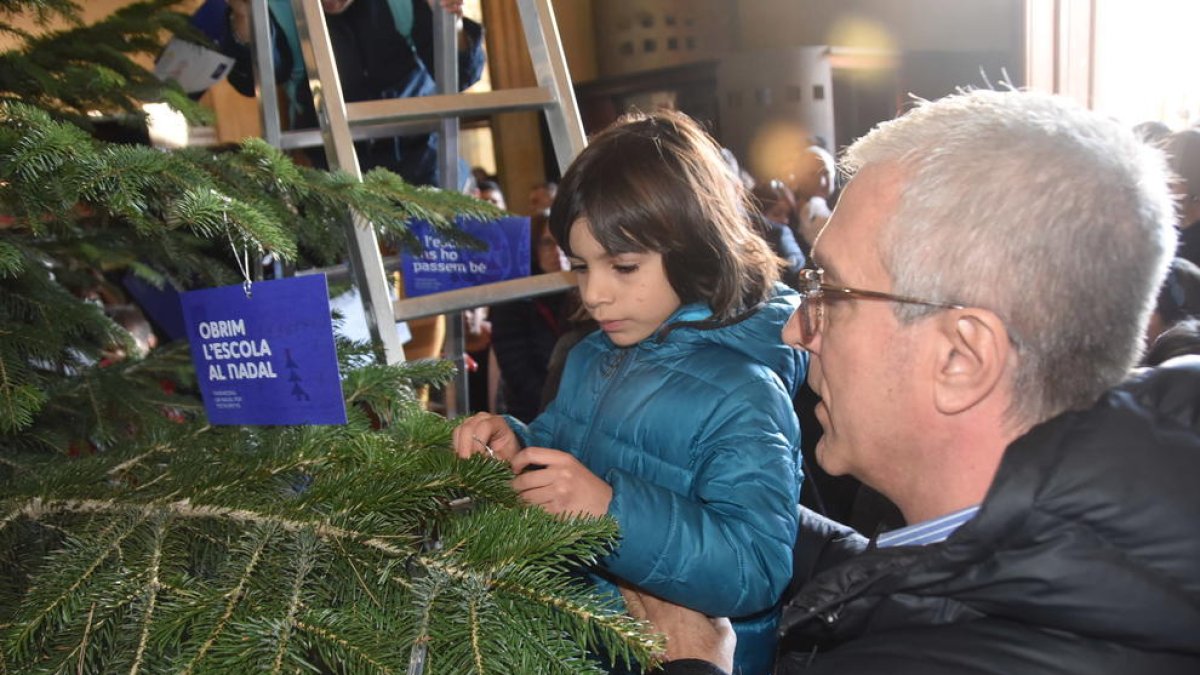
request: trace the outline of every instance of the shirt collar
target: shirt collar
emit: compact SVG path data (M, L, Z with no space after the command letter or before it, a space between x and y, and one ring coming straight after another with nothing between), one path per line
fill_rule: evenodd
M974 517L980 507L977 505L969 507L932 519L881 534L876 541L876 546L880 548L896 546L903 546L924 545L943 541L962 525Z

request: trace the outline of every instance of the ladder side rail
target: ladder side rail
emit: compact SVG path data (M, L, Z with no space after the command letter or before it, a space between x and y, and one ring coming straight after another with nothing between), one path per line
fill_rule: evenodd
M274 43L272 39L268 0L250 0L251 52L252 56L251 63L256 95L264 139L270 145L282 149L282 119L279 102L274 53ZM294 270L294 263L285 263L277 256L272 255L275 279L290 276ZM256 266L255 279L262 278L262 266Z
M308 0L292 0L296 16L299 39L330 166L343 170L360 180L362 175L351 136L333 50L321 3ZM404 362L404 353L395 326L382 259L373 225L359 213L352 211L347 231L351 267L363 302L368 328L379 357L387 364Z
M550 0L517 0L520 15L535 74L539 85L550 90L556 103L544 110L560 171L565 172L571 162L588 144L582 124L552 6Z
M434 10L434 29L435 79L440 96L459 98L458 59L456 17L439 7ZM459 191L461 187L459 172L459 130L458 117L452 114L441 118L439 126L438 149L439 181L443 190Z
M439 95L448 96L459 96L457 18L434 3L434 73ZM439 119L438 162L440 187L444 190L459 191L462 184L459 168L459 125L457 117L449 116ZM468 369L462 366L445 389L446 417L453 417L461 413L470 413ZM463 317L458 311L446 314L446 356L457 362L466 351L466 338Z
M276 83L276 72L274 58L274 45L271 34L271 25L267 0L250 0L252 37L251 49L253 56L252 62L264 139L274 147L279 147L282 134L281 121Z

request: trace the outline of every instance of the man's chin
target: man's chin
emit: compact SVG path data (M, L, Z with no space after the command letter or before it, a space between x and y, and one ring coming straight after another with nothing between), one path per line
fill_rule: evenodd
M830 449L824 435L818 442L814 450L814 453L817 464L828 474L832 476L840 476L848 474L848 470L837 461L837 453Z

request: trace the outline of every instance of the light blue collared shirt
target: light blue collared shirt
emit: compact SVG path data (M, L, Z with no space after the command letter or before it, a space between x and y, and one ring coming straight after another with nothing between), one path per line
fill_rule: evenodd
M975 516L980 507L978 505L965 508L940 517L881 534L877 539L876 546L880 548L886 547L908 545L924 545L943 541L951 535L955 530Z

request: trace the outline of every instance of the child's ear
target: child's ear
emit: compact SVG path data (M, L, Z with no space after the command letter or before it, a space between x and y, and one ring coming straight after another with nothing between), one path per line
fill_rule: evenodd
M1009 360L1013 354L1006 327L997 315L987 310L969 308L946 312L942 318L936 338L937 342L934 381L935 404L940 413L951 415L963 412L973 407L993 394L1004 378Z

